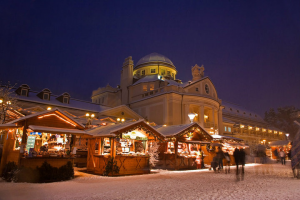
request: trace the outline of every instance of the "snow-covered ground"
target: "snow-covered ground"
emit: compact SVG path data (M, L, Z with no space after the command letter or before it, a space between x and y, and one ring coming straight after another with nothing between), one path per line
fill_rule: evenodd
M237 181L235 174L235 167L231 167L231 174L220 173L216 173L206 170L180 171L174 171L158 170L153 172L152 174L120 177L105 177L87 174L82 172L76 172L76 178L70 181L42 184L16 183L9 183L0 181L0 199L7 200L13 199L32 200L51 199L55 200L64 199L74 199L78 200L89 199L99 199L103 200L108 199L254 199L258 200L263 199L300 199L300 179L293 178L289 161L285 166L278 163L274 164L256 165L247 165L245 169L245 176L243 181Z

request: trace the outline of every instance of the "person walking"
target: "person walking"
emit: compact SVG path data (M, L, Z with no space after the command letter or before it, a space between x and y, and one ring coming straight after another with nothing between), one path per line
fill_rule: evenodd
M279 153L279 155L281 159L282 165L285 165L285 157L286 155L284 151L283 152L283 148Z
M230 156L228 152L225 152L224 154L226 161L225 171L226 175L228 173L230 173L230 160L231 162Z
M218 149L217 155L218 161L218 166L219 166L218 170L221 171L219 170L223 169L223 160L225 157L223 152L220 146Z
M236 167L236 175L238 175L239 171L238 171L240 159L240 151L237 147L234 152L234 156Z
M245 159L246 154L243 148L240 150L240 165L242 166L241 173L242 180L244 180L244 173Z

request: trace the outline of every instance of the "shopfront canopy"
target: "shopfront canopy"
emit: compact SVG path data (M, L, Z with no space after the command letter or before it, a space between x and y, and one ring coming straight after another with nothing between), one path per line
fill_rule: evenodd
M291 142L288 140L281 140L279 141L274 141L269 144L269 146L286 146Z
M0 124L0 130L7 129L12 129L21 127L23 126L19 126L14 124Z
M28 128L34 132L42 132L58 134L69 134L82 135L86 135L87 133L85 131L76 129L57 128L53 127L41 126L33 125L29 125L29 127Z

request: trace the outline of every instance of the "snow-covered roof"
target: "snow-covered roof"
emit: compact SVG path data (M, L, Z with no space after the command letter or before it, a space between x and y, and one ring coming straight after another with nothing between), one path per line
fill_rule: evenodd
M59 128L53 127L41 126L33 125L29 125L28 128L36 132L40 132L57 133L62 133L66 134L67 133L74 134L78 134L82 135L83 134L88 134L83 130L73 129Z
M155 128L165 136L173 136L185 130L194 125L194 123L190 124L186 124L176 125L163 126L159 126L153 128Z
M151 82L155 81L160 80L159 76L156 74L154 75L149 75L145 76L137 81L138 82L136 82L132 85L136 85L142 83Z
M233 137L229 136L219 135L210 135L214 138L212 139L230 139L239 141L243 141L243 139Z
M222 103L223 107L224 105L223 114L227 114L230 115L247 119L249 119L263 123L266 123L261 116L254 112L250 111L246 109L241 106L231 103L227 102L223 100Z
M122 130L134 125L142 123L144 126L148 128L153 130L155 132L162 138L164 138L164 136L157 130L151 126L147 124L144 120L137 120L139 121L134 121L121 123L108 125L107 126L103 126L87 130L86 131L87 134L97 137L102 136L110 137L115 136L116 133L118 133L118 131L122 131Z
M236 124L235 123L235 122L225 117L221 118L223 119L223 122L228 123Z
M93 102L88 102L71 98L70 99L68 105L67 103L63 103L57 100L56 98L59 96L55 95L52 95L51 93L50 100L44 100L40 98L37 96L38 92L29 91L28 96L23 96L19 95L17 96L17 100L33 102L38 103L55 106L70 108L75 109L84 110L88 111L99 112L109 108L109 107L104 106L97 104L91 103Z
M176 69L174 65L170 59L163 55L156 53L153 53L149 54L140 59L137 63L135 67L136 70L139 66L140 65L153 62L161 62L166 63L170 65L175 69Z
M27 119L41 115L47 114L48 113L52 113L56 111L60 112L60 113L73 121L79 125L83 128L86 127L83 124L71 116L57 108L55 108L51 110L44 110L46 111L39 112L25 116L9 122L6 124L13 124Z
M196 125L197 126L206 134L210 136L210 134L199 124L195 122L194 123L186 124L177 125L161 126L153 127L155 128L166 137L170 137L175 136L180 133Z

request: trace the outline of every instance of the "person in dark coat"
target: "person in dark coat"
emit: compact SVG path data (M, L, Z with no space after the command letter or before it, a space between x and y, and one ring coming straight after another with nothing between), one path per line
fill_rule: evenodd
M223 169L223 160L225 157L223 152L220 146L218 149L217 155L218 161L219 170L222 169Z
M237 148L236 148L233 155L235 160L236 166L236 175L238 175L238 171L240 160L240 150Z
M245 159L245 154L246 156L244 149L241 149L240 152L240 159L239 157L240 161L240 165L242 166L242 172L241 170L242 178L243 180L244 178L244 173Z

